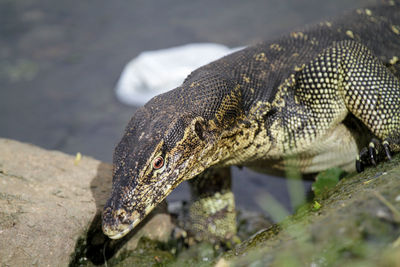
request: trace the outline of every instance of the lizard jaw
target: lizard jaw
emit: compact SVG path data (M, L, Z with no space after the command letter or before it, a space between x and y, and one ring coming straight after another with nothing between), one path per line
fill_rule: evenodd
M103 223L102 227L103 233L112 239L120 239L126 235L141 222L141 217L138 212L133 212L129 217L125 216L117 216L122 214L126 214L125 210L120 209L113 212L109 210L103 214Z
M180 184L181 180L176 179L172 179L176 183L170 184L169 179L159 180L160 185L164 190L163 196L155 200L152 198L138 198L133 201L136 205L132 207L122 207L118 209L114 209L114 206L112 198L110 198L103 211L102 229L104 234L113 239L119 239L125 236L141 222L153 209L169 195L174 188ZM147 196L151 196L152 191L142 187L135 189L141 192L147 192ZM176 171L172 174L178 175L180 171ZM166 177L170 177L172 175L166 175ZM155 187L158 185L154 185L151 187ZM180 181L178 183L174 180Z
M128 226L128 227L123 230L118 232L112 231L108 231L106 230L104 231L107 236L111 239L119 239L123 237L129 233L133 228L135 228L140 221L139 218L137 218L129 225Z
M112 239L119 239L123 237L129 233L133 229L159 204L151 204L146 207L143 214L136 211L129 212L131 215L127 215L126 209L120 209L113 211L106 209L103 214L103 223L102 227L103 233ZM123 223L127 221L130 223ZM123 214L123 216L120 215Z

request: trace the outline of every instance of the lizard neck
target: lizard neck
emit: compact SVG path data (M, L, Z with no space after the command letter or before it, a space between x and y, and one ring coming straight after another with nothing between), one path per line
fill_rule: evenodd
M272 145L271 139L266 128L265 127L266 125L263 119L268 112L270 103L260 102L254 106L249 114L243 116L232 129L226 129L220 133L215 150L215 154L219 156L220 160L218 164L222 166L239 165L248 165L249 163L265 159L269 155Z

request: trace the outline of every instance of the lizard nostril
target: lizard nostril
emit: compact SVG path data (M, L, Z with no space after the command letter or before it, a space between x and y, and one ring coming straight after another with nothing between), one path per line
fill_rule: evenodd
M116 216L120 222L124 222L127 218L127 214L125 210L120 209L116 211Z

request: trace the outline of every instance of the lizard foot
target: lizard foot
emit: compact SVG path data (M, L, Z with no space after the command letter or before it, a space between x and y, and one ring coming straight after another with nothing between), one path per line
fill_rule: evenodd
M391 160L392 158L388 139L386 139L381 143L378 139L374 138L372 138L368 146L369 147L363 147L361 150L359 155L356 160L356 169L359 173L363 171L365 166L369 166L371 165L376 166L378 162L384 160L386 155L386 159Z
M229 168L225 167L223 168L214 168L208 169L201 174L189 181L192 195L192 199L189 205L188 216L184 229L188 231L188 235L193 237L197 241L205 240L214 243L229 241L235 237L237 228L236 223L236 214L234 196L231 190L231 177Z
M188 230L188 234L193 236L196 241L208 240L212 243L221 241L223 242L232 239L236 234L236 213L234 204L234 200L232 192L228 192L221 194L217 193L216 195L209 197L200 199L191 203L189 210L189 216L188 223L184 228Z

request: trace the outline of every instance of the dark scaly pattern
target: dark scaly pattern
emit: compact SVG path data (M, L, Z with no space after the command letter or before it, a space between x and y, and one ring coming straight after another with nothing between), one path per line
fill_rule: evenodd
M357 10L337 19L329 20L303 30L295 31L272 42L263 42L237 52L197 69L177 88L154 98L136 112L128 125L124 136L115 151L113 186L111 196L105 207L103 217L103 231L112 238L120 238L136 225L182 181L195 178L192 183L193 201L190 214L195 236L199 238L228 239L235 235L234 203L226 167L232 165L243 165L264 171L274 169L282 170L287 166L294 166L304 173L313 173L329 167L338 166L353 171L357 154L374 137L368 151L373 151L379 139L394 151L399 151L400 131L399 113L400 103L400 6L391 0L389 5ZM154 160L162 158L163 166L154 167ZM227 182L219 182L225 173Z

